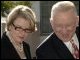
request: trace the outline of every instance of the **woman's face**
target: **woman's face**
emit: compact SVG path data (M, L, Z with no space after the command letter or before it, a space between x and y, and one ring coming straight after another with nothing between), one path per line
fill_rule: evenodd
M26 37L27 39L27 37L30 32L29 28L30 26L30 25L29 21L21 17L20 17L16 18L16 19L13 23L9 28L10 28L10 32L13 39L17 42L23 42L21 41L25 40Z

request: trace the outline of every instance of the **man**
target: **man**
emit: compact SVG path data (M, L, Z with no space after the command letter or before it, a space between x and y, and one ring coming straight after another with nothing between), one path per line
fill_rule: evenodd
M79 16L78 18L76 10L74 3L73 3L69 1L62 1L60 2L59 2L52 6L51 15L50 21L52 28L54 31L54 33L53 33L44 40L45 41L41 43L40 46L39 45L36 51L37 59L79 59L79 34L78 30L80 30L75 28L78 27L79 20ZM73 48L73 44L70 42L73 41L75 43L76 49ZM76 52L73 51L77 50L76 51Z

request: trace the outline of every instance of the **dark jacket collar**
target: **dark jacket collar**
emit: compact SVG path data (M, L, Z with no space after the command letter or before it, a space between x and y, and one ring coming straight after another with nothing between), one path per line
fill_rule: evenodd
M18 54L14 47L14 48L7 35L6 35L6 32L4 32L1 39L1 46L4 46L7 47L8 45L9 49L11 49L11 50L15 54L15 56L17 59L20 59L19 55ZM27 58L27 59L31 59L31 55L30 55L30 48L29 48L29 45L27 43L23 42L23 48L24 48L24 51ZM1 47L2 49L3 47ZM9 50L10 51L10 50ZM14 57L14 56L13 57ZM17 58L18 57L18 58Z
M57 37L55 33L52 33L50 40L54 41L52 43L56 49L55 50L58 54L60 56L63 58L73 58L72 54L70 52L64 43ZM79 41L79 28L76 29L76 34Z

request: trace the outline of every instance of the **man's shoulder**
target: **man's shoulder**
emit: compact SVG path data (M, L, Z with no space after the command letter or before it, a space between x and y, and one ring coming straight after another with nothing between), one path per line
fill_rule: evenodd
M52 42L52 40L54 36L53 37L54 33L51 33L47 38L43 40L41 44L37 47L37 49L44 48L46 48L46 45L48 47Z

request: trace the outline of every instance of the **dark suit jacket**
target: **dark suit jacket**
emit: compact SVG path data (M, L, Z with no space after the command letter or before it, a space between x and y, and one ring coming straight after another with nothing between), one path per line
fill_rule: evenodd
M9 39L7 35L5 34L7 33L4 33L1 39L1 59L20 59L20 57L15 49ZM28 44L24 42L23 41L23 46L25 54L27 58L27 59L31 59L30 48Z
M55 33L53 33L47 39L45 39L45 41L37 48L37 50L36 50L37 59L74 59L74 58L64 43L55 35ZM78 39L79 38L79 33L77 32ZM79 39L78 40L79 40Z

